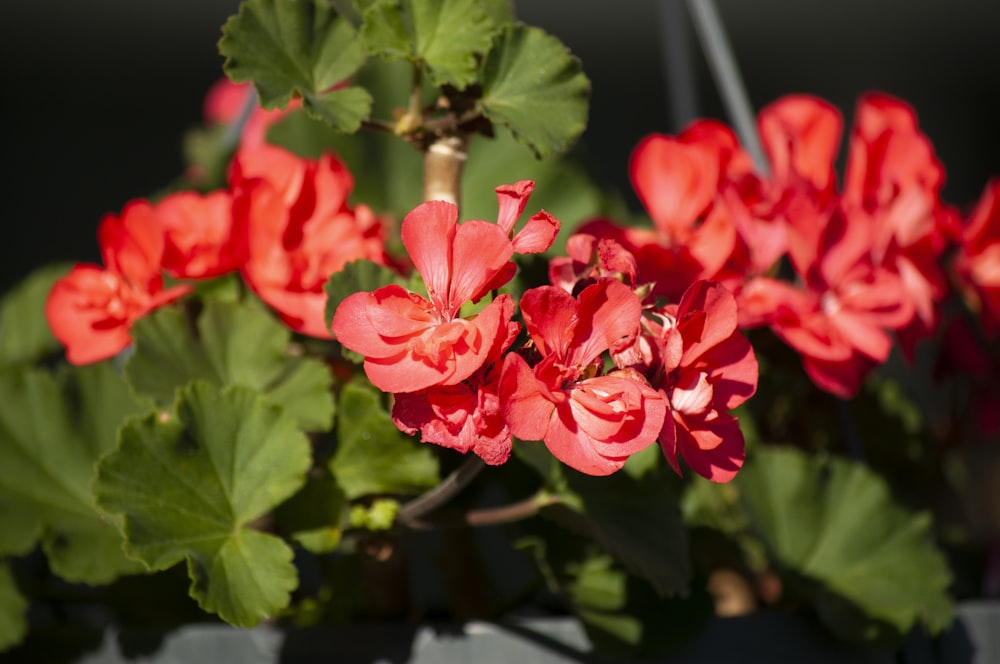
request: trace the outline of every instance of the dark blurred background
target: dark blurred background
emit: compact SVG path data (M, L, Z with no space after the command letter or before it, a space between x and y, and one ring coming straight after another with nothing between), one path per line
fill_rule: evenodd
M6 289L38 263L56 260L98 260L95 231L102 214L119 211L127 200L148 194L175 179L182 166L181 137L186 129L200 122L203 92L222 74L216 47L220 26L238 5L237 0L4 0L0 5L0 54L3 64L1 150L4 158L0 286ZM950 2L927 0L717 0L756 109L787 92L808 92L827 98L844 111L848 122L858 93L878 88L911 102L947 169L946 199L960 206L974 202L990 174L1000 173L1000 1ZM592 117L582 150L600 180L622 188L632 206L638 207L628 187L626 168L628 153L643 133L676 131L667 81L662 34L667 0L519 0L518 17L558 35L581 59L593 83ZM688 34L698 113L722 118L723 111L694 36Z

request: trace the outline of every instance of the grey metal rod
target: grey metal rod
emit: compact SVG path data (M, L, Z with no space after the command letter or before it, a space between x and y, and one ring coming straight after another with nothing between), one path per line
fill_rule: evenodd
M727 111L743 146L752 158L757 169L764 174L770 172L756 128L755 116L726 33L713 0L687 0L695 30L699 37L710 69L718 87Z
M690 49L690 29L684 0L662 0L659 4L660 40L670 115L671 130L677 134L698 115L698 106L694 72Z

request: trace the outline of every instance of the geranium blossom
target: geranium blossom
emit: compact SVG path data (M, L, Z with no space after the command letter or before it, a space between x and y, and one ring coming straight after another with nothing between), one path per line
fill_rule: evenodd
M635 148L630 159L629 172L634 189L648 211L655 229L623 228L609 220L596 220L583 225L578 232L614 240L633 254L638 264L639 281L654 284L655 293L677 299L694 279L715 277L733 252L736 240L736 228L728 208L714 205L721 177L728 166L732 153L729 144L731 132L715 122L703 121L697 123L676 138L659 134L646 136Z
M225 191L218 191L203 195L193 192L186 191L169 194L155 205L154 210L164 235L163 268L170 276L181 279L202 279L214 277L239 269L242 260L240 238L233 232L231 195Z
M643 347L638 351L613 353L618 366L636 366L648 376L653 387L659 390L669 407L667 417L658 438L665 457L678 474L681 457L695 473L714 481L723 482L731 480L742 466L744 458L744 439L736 419L729 412L755 393L758 376L757 361L750 344L737 328L738 315L735 297L724 287L716 282L697 281L686 290L679 304L666 306L655 311L652 318L643 318L642 333L635 342ZM635 357L644 357L644 362L636 363Z
M430 442L465 453L471 451L490 465L501 465L509 459L512 449L512 436L501 411L499 398L500 356L508 349L520 330L520 324L508 322L506 334L498 334L487 359L479 369L463 381L454 385L438 386L411 393L396 393L391 416L398 428L411 435L421 431L423 442ZM513 300L503 297L501 319L509 321L513 314Z
M955 259L954 270L966 288L966 298L974 311L978 312L983 327L991 337L1000 329L1000 179L993 179L986 187L978 203L961 231L959 249Z
M500 207L497 224L474 219L458 225L458 207L444 201L429 201L417 207L404 218L401 229L402 242L427 288L428 299L392 284L370 293L357 293L342 301L335 314L331 330L343 345L365 356L365 370L372 383L387 392L413 392L434 386L456 385L480 369L488 357L498 336L506 335L512 309L504 301L510 297L502 294L473 316L461 317L460 310L465 303L478 301L489 291L500 287L513 276L514 267L510 260L518 243L522 251L544 251L558 232L558 222L545 212L533 216L523 230L512 238L514 225L534 185L526 181L497 188Z
M628 343L636 334L641 308L638 299L626 285L611 279L603 279L581 291L578 300L557 287L545 286L529 290L521 298L521 308L527 330L541 359L533 368L520 354L510 353L505 358L500 385L500 395L504 416L513 435L524 440L542 440L555 457L572 468L591 475L607 475L621 468L629 456L653 443L662 427L667 404L640 374L630 368L601 375L600 358L604 351Z
M104 265L78 264L64 277L56 282L47 298L45 310L50 328L57 339L66 346L66 357L72 364L82 365L110 358L131 344L130 329L133 322L153 310L185 294L190 289L183 285L164 290L161 264L164 248L163 235L152 207L145 201L133 201L124 207L121 216L107 215L101 222L98 234Z
M234 196L233 211L236 230L246 240L243 276L258 295L278 312L287 325L297 331L314 337L329 338L324 318L326 296L323 287L330 275L352 260L365 259L381 264L389 262L384 249L383 227L371 209L364 205L348 206L347 198L353 187L353 179L343 164L329 152L317 161L302 159L280 148L263 146L252 150L241 150L234 159L231 187Z

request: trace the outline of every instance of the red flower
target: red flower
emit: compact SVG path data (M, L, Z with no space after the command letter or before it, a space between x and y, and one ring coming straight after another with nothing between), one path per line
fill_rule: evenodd
M517 353L506 355L500 381L500 395L504 416L513 435L524 440L542 440L555 457L576 470L593 475L607 475L621 468L629 456L652 444L661 428L666 412L666 403L636 371L628 369L600 375L600 356L606 350L630 342L636 333L640 315L640 302L628 287L615 280L604 279L582 290L577 300L557 287L545 286L528 290L521 299L521 309L528 332L542 360L533 368Z
M173 277L181 279L202 279L214 277L239 269L241 260L239 239L232 231L232 199L228 192L218 191L203 196L195 192L185 191L169 195L158 202L154 207L155 213L163 229L165 244L163 259L163 269Z
M1000 328L1000 179L993 179L986 187L978 203L961 232L959 251L955 259L954 268L964 283L971 287L966 298L979 314L983 328L990 336L994 336Z
M655 293L675 300L694 279L713 277L720 271L734 250L736 241L736 227L730 211L724 206L715 205L720 179L731 170L735 173L749 168L748 163L730 131L717 122L699 120L677 137L655 134L644 137L632 152L629 165L630 177L634 188L653 221L655 229L621 228L608 220L596 220L583 225L580 232L615 241L634 255L638 269L638 282L653 283Z
M701 476L720 483L730 481L742 466L744 458L744 439L737 420L728 411L740 405L757 391L758 367L751 345L737 329L737 306L733 295L718 282L697 281L689 287L678 305L668 305L655 313L660 323L645 318L643 335L652 351L644 367L654 388L658 388L668 405L671 416L667 418L659 435L659 442L665 457L677 473L681 473L679 459L683 458L689 467ZM628 354L615 354L616 363L629 358Z
M487 360L480 369L458 384L432 387L415 393L396 393L392 413L393 421L399 429L411 435L420 430L423 442L433 443L465 453L471 451L490 465L501 465L509 459L512 449L512 436L501 411L499 396L500 356L511 345L521 328L518 324L509 321L506 334L498 335ZM513 300L503 297L502 305L505 309L500 319L510 321L513 314Z
M907 298L913 306L919 328L925 336L937 326L936 306L948 292L947 280L940 266L940 260L955 213L940 201L940 190L944 181L944 169L935 156L931 142L918 128L916 115L911 107L901 101L883 94L868 94L859 101L850 147L842 206L851 220L868 218L872 261L901 276Z
M420 205L404 218L401 229L402 240L427 289L429 300L395 285L351 295L338 306L332 324L333 334L344 346L365 356L365 371L373 384L386 392L414 392L434 386L455 385L467 379L486 362L498 336L506 334L512 309L505 301L510 297L502 294L475 315L467 318L460 316L460 308L469 301L477 301L491 289L503 284L513 273L507 268L514 249L507 232L498 225L478 220L458 224L458 210L455 205L441 201L430 201Z
M332 154L326 154L318 161L304 160L278 147L263 146L255 149L240 151L234 159L231 188L234 194L233 212L236 229L246 240L243 274L247 282L262 299L276 310L288 326L297 331L315 337L330 338L323 318L326 298L323 287L330 274L341 270L348 261L366 259L382 264L387 264L381 224L368 206L349 207L346 200L353 187L353 179L343 164Z
M54 336L66 346L67 360L76 365L86 364L110 358L128 346L131 341L129 330L134 321L156 308L181 296L190 290L187 286L179 286L164 290L160 267L164 248L162 232L151 206L146 201L135 201L126 205L120 217L106 215L97 231L105 267L80 263L53 286L46 303L46 317Z

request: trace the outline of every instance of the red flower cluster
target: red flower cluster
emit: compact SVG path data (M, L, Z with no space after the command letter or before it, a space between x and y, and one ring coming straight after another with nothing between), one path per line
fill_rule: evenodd
M513 276L512 254L542 252L552 244L560 223L545 212L534 214L517 234L513 230L534 185L524 181L497 188L499 211L497 224L474 220L459 224L456 206L435 200L415 208L402 222L402 240L427 289L427 297L393 285L347 297L339 306L332 322L332 333L344 346L365 356L365 371L374 385L394 395L393 418L399 428L410 433L421 432L423 440L478 455L492 465L509 459L512 437L543 441L554 456L575 469L593 475L607 475L621 468L629 457L658 440L668 461L679 471L680 454L696 472L719 482L731 479L743 462L743 437L730 411L755 392L757 363L747 341L737 330L736 300L721 284L698 281L686 290L680 304L657 308L643 303L653 289L635 284L637 258L614 239L577 235L569 244L569 256L551 261L551 285L527 289L518 302L528 340L517 346L521 326L514 321L515 303L509 294L497 293Z
M346 203L354 182L341 161L329 154L317 161L302 159L277 147L264 145L240 150L234 159L228 190L202 195L191 192L172 193L154 204L137 200L126 205L120 217L109 215L102 222L98 235L105 266L77 265L52 288L45 311L53 334L65 345L70 363L85 364L109 358L130 344L129 329L135 320L191 290L183 284L164 289L163 272L177 280L202 280L238 271L259 296L276 310L292 329L305 334L329 339L324 320L325 297L322 284L348 261L363 258L386 264L381 224L369 208Z
M653 220L655 230L624 229L602 219L583 226L584 233L613 239L636 258L635 282L654 284L653 291L676 300L693 279L717 279L737 295L740 327L768 326L801 355L805 370L818 387L846 399L856 394L867 371L888 358L896 332L907 351L937 327L940 304L949 291L942 258L958 226L957 213L939 199L945 174L911 109L903 101L872 93L860 99L850 140L846 176L839 192L833 164L839 145L842 122L837 111L821 99L800 95L786 97L762 110L757 125L770 163L770 174L758 173L730 130L714 121L697 121L677 137L647 136L633 152L630 171L633 185ZM993 244L986 220L970 223L962 236L962 273L975 283L984 304L990 302L991 261L979 259ZM985 200L975 219L995 216L995 204Z

